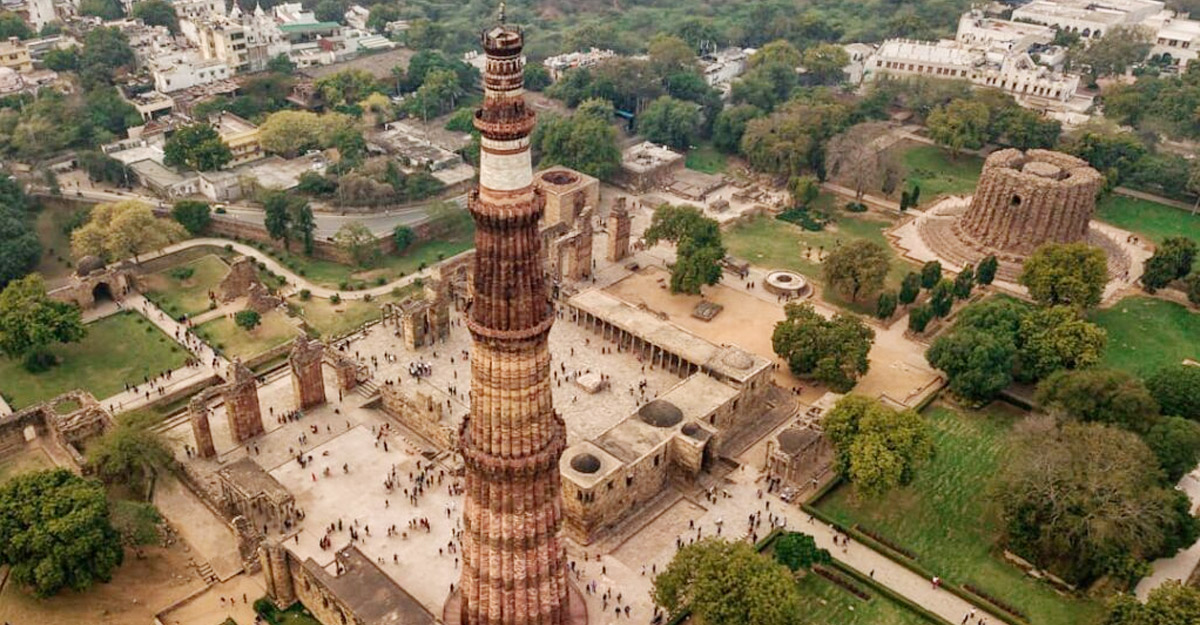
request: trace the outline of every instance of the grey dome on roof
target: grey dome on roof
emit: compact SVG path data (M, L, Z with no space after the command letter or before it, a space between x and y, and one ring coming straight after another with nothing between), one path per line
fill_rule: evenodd
M682 421L683 417L682 411L678 407L671 403L661 399L657 399L641 407L638 411L639 418L644 422L653 426L662 428L671 427Z
M571 468L580 473L590 474L595 473L601 468L601 461L595 456L589 453L582 453L573 457L570 462Z
M736 369L743 370L749 369L753 364L753 358L743 350L734 348L728 351L722 360L725 364Z
M77 262L76 275L81 276L86 276L93 272L104 268L105 264L102 259L94 255L88 255L83 257Z

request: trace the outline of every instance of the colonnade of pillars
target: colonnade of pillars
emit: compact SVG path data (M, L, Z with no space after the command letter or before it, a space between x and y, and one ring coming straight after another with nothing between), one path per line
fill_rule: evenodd
M687 377L702 370L700 366L682 357L596 316L568 305L564 307L565 315L576 324L616 344L619 350L637 353L653 367L661 367L681 377Z

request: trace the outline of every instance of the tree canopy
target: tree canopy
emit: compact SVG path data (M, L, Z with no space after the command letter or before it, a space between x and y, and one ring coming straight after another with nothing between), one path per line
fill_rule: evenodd
M356 266L363 267L369 267L374 265L380 257L380 251L376 239L369 229L361 222L351 221L344 224L333 236L333 240L338 249L348 256Z
M1200 367L1180 363L1159 368L1146 379L1145 384L1151 394L1158 403L1163 414L1182 417L1200 422Z
M671 269L671 290L675 293L699 294L703 286L716 284L721 278L721 263L726 253L722 243L719 225L715 220L705 217L699 209L691 206L674 206L665 203L656 209L650 226L643 235L646 242L650 247L662 239L676 244L676 260Z
M869 297L881 291L890 267L888 253L879 243L865 239L856 239L831 251L823 262L822 271L826 283L841 295L856 302L861 296Z
M71 234L72 253L77 258L94 254L109 263L132 257L136 260L139 255L159 249L186 237L186 229L174 220L157 218L149 206L137 200L127 200L119 202L96 205L92 210L90 220Z
M173 456L161 434L152 429L154 416L146 413L126 413L119 416L117 425L89 444L87 451L89 466L94 467L100 478L106 481L127 485L136 493L141 493L149 483L150 478L157 469L166 468L173 462Z
M40 274L35 273L10 282L0 294L0 352L12 359L25 359L25 368L35 371L43 369L49 364L45 351L50 344L62 342L77 342L86 335L79 308L74 305L50 299L47 295L45 284Z
M798 625L802 611L797 587L788 569L755 552L750 545L742 541L728 542L713 538L706 538L679 550L668 566L655 579L652 593L655 603L673 614L686 608L690 610L698 625Z
M223 141L217 131L211 126L205 123L197 123L178 129L169 138L164 146L164 164L173 167L180 167L202 171L213 171L224 167L233 157L231 150Z
M0 486L0 564L9 565L12 581L30 589L39 597L50 597L66 587L81 592L98 581L107 582L124 558L120 538L109 519L109 505L103 488L98 482L78 477L63 468L16 476Z
M613 114L611 104L601 100L589 100L581 103L577 112L572 117L542 116L531 139L531 145L541 153L541 166L560 164L600 179L608 179L619 169L621 155L617 142L617 132L610 122Z
M1144 604L1135 597L1127 594L1116 595L1110 602L1104 625L1189 625L1200 622L1200 588L1183 585L1179 580L1167 580L1160 586L1151 591Z
M207 203L195 200L177 200L172 207L172 218L179 223L193 236L203 233L211 221L211 210Z
M1104 369L1093 369L1081 371L1059 371L1042 380L1038 385L1035 397L1036 403L1044 409L1061 412L1085 422L1095 422L1118 426L1137 433L1145 433L1159 421L1159 407L1147 389L1139 379L1123 371Z
M665 144L678 149L687 149L697 140L703 119L698 107L693 103L683 101L664 95L651 102L637 118L637 128L639 133L647 139L656 143Z
M822 417L822 426L836 453L835 466L838 472L849 480L859 492L869 497L877 497L898 486L911 482L918 466L933 454L933 443L928 427L920 415L911 410L897 412L870 398L858 395L847 395Z
M827 320L808 302L788 304L785 308L786 319L777 323L772 334L773 352L787 361L790 371L796 375L809 376L839 393L848 392L869 368L868 352L875 335L873 330L856 316L840 313Z
M1066 305L1089 309L1099 304L1108 276L1107 259L1103 250L1081 242L1068 244L1048 243L1041 246L1025 261L1019 282L1028 289L1031 296L1040 304L1053 306Z

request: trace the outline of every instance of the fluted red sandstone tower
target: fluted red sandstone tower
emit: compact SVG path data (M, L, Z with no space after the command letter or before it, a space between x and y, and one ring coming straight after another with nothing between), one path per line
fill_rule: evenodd
M561 488L558 462L565 445L565 426L553 408L548 337L554 316L542 276L538 224L545 202L534 188L528 139L536 120L523 99L522 31L504 24L502 12L500 24L481 34L486 56L484 103L474 122L481 135L480 187L469 195L469 209L475 221L474 295L467 324L473 338L471 411L460 432L460 448L465 466L463 561L459 622L464 625L560 625L569 621L564 549L557 538L561 523Z
M987 158L969 210L964 214L959 224L963 234L982 249L1008 255L1011 259L1030 254L1041 245L1049 242L1066 243L1086 240L1098 193L1104 182L1103 177L1085 161L1066 154L1044 150L1031 150L1024 152L1014 149L996 151Z

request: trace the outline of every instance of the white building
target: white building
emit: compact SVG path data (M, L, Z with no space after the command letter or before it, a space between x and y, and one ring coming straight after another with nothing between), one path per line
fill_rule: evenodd
M1155 30L1154 41L1150 52L1151 56L1164 56L1178 63L1181 70L1197 58L1197 54L1200 49L1200 21L1193 20L1172 11L1163 11L1146 21L1143 25Z
M150 66L156 90L166 94L227 79L235 73L226 62L216 59L205 59L192 50L163 56L153 60Z
M553 80L557 81L565 71L573 68L594 66L602 61L616 56L615 51L592 48L587 51L578 51L547 58L543 63L548 70Z
M1164 3L1157 0L1034 0L1013 10L1012 20L1040 24L1075 33L1086 39L1098 38L1116 26L1130 26L1140 24L1164 10Z
M1051 44L1055 37L1055 30L1049 26L983 17L981 12L969 11L960 18L955 40L967 46L982 48L992 53L1007 55L1025 52L1034 46Z
M749 56L755 51L746 49L731 47L700 58L701 72L707 84L724 92L728 91L733 80L745 73Z

